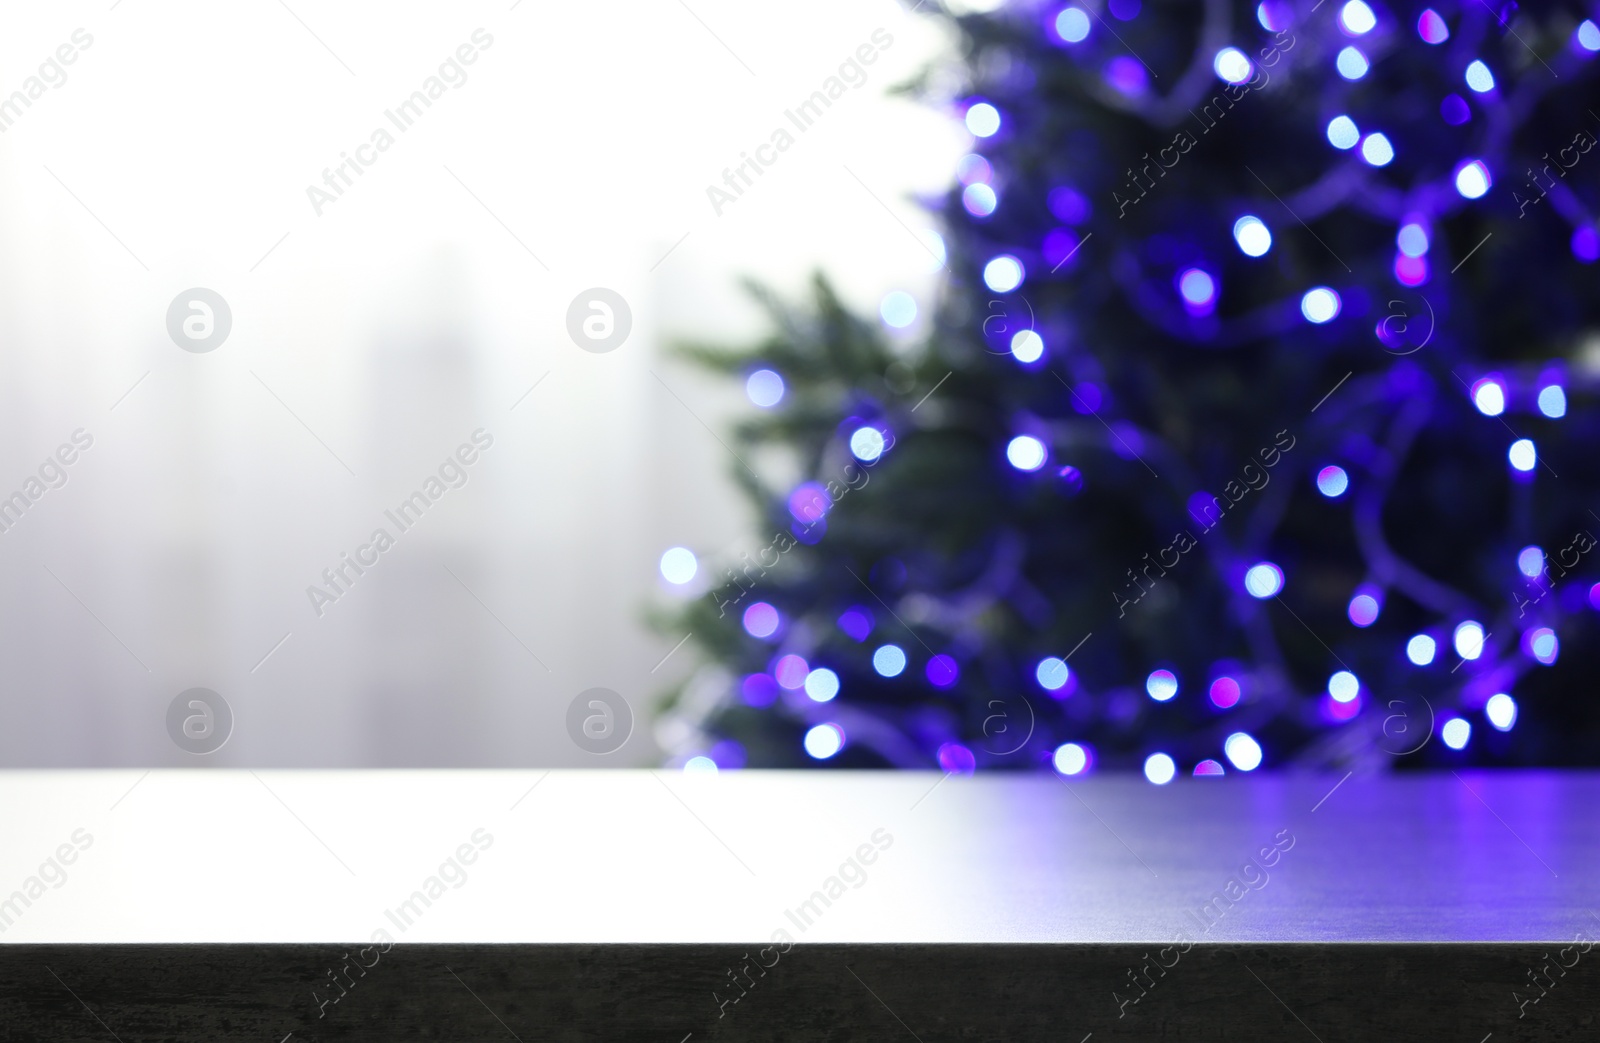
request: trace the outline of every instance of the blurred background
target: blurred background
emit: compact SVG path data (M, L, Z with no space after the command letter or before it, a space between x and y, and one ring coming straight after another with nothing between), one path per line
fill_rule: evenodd
M644 624L646 606L686 596L662 580L657 559L670 545L692 545L707 561L757 550L751 511L728 477L727 417L749 407L740 388L666 355L676 337L750 337L765 326L740 279L796 290L821 266L867 311L892 289L920 291L934 279L914 195L943 191L972 139L959 120L888 92L950 46L949 31L892 3L674 3L111 4L10 5L0 53L0 122L0 488L24 493L0 540L0 762L12 767L216 764L284 766L595 765L564 724L573 697L596 685L623 695L637 715L632 735L605 765L658 763L651 697L685 676L692 655ZM892 38L870 68L741 198L717 211L707 193L878 30ZM165 717L176 694L198 686L222 696L235 719L226 745L202 762L174 744ZM591 286L620 292L633 316L627 342L607 354L579 350L567 330L568 305ZM216 291L231 310L231 331L214 351L182 351L168 332L168 306L195 287ZM408 532L385 519L480 428L493 442ZM307 591L382 526L396 543L320 612ZM436 76L449 85L404 130L385 116ZM73 435L92 444L40 478L37 499L24 487ZM332 169L356 154L371 160L346 187ZM363 149L381 126L395 139L387 150Z
M1600 28L1592 1L1040 0L792 5L683 0L616 4L124 4L13 11L0 48L0 756L7 766L492 766L847 767L1140 771L1153 784L1266 769L1595 764L1600 715L1586 693L1600 664L1600 409L1600 200L1592 173Z

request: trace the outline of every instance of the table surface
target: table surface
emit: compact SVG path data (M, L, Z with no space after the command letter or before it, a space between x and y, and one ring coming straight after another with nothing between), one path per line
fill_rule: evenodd
M391 938L400 943L753 943L786 935L798 943L1110 943L1131 942L1546 941L1600 932L1600 773L1465 773L1370 777L1305 775L1186 779L1158 788L1137 777L943 776L936 773L740 772L709 776L640 771L190 771L0 772L0 943L309 943Z

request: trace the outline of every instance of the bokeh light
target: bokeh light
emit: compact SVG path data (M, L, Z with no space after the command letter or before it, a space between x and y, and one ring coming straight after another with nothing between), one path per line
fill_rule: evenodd
M852 606L839 616L837 622L840 630L858 642L863 642L869 636L874 625L873 617L870 611L861 606Z
M1424 9L1418 20L1417 27L1418 34L1425 43L1432 45L1438 45L1448 40L1450 34L1447 26L1442 17L1432 9Z
M993 105L986 102L979 102L968 107L964 119L966 126L971 133L980 138L990 137L999 131L1001 124L1001 117L999 112Z
M781 401L785 393L785 383L778 373L770 369L759 369L750 374L746 381L746 395L752 403L761 408L771 408Z
M705 755L697 755L688 759L684 764L682 769L685 774L696 774L713 775L718 772L718 767L715 761Z
M1234 47L1225 47L1217 52L1214 59L1213 66L1216 75L1228 83L1235 84L1243 83L1251 78L1253 71L1253 65L1242 51Z
M1541 548L1535 545L1530 545L1519 552L1517 559L1518 569L1525 576L1529 578L1537 578L1545 569L1545 555Z
M1566 415L1567 407L1566 396L1564 390L1560 385L1552 384L1541 389L1537 396L1537 405L1541 413L1547 417L1558 419Z
M1186 308L1191 314L1202 315L1210 314L1214 310L1217 293L1215 281L1211 274L1199 268L1188 268L1180 274L1177 281L1178 289Z
M1213 680L1208 690L1208 698L1218 709L1229 709L1238 703L1241 695L1241 687L1235 679L1229 676L1221 676Z
M1471 727L1469 722L1463 718L1453 717L1444 721L1440 728L1440 736L1445 745L1452 749L1461 750L1467 745L1471 734Z
M1242 732L1236 732L1227 737L1224 743L1224 754L1237 770L1247 772L1252 771L1260 765L1263 759L1263 751L1258 742L1249 734Z
M1012 256L1003 254L991 259L984 268L983 277L985 284L992 290L999 293L1006 293L1016 289L1022 283L1025 273L1021 262Z
M1585 264L1593 263L1600 258L1600 232L1595 227L1588 225L1583 225L1574 230L1570 243L1570 249L1575 258Z
M1454 175L1454 184L1459 194L1466 199L1477 199L1486 194L1492 184L1492 179L1486 165L1480 160L1473 160L1464 163L1457 168Z
M1477 660L1482 654L1484 649L1485 631L1481 624L1472 620L1467 620L1458 625L1453 632L1453 646L1457 655L1464 660Z
M1341 306L1341 301L1337 292L1328 287L1316 287L1306 293L1301 299L1301 310L1304 317L1313 324L1325 324L1338 316Z
M804 658L795 654L785 654L779 658L773 666L772 673L780 687L790 690L797 690L803 688L811 671L810 666Z
M1469 88L1478 93L1487 93L1495 88L1495 80L1487 65L1480 60L1474 60L1467 67L1465 74L1465 80Z
M1336 498L1342 495L1347 491L1349 484L1348 476L1344 469L1336 465L1330 465L1321 469L1316 476L1316 482L1319 492L1326 498Z
M1514 469L1521 472L1528 472L1533 470L1537 462L1537 451L1532 439L1518 439L1512 443L1508 451L1508 460Z
M1410 662L1418 666L1427 666L1433 662L1437 651L1437 645L1434 638L1425 634L1414 635L1406 644L1406 655Z
M822 703L830 701L838 695L841 685L837 673L827 668L815 668L807 674L803 686L806 695L815 702Z
M1345 115L1339 115L1330 120L1326 129L1326 135L1330 143L1335 147L1341 150L1347 150L1353 148L1360 139L1360 134L1357 124L1349 117Z
M1399 230L1396 238L1397 246L1401 253L1409 257L1420 257L1428 252L1431 243L1426 227L1418 221L1408 221Z
M1127 56L1116 56L1107 63L1104 74L1107 82L1121 93L1134 97L1142 96L1148 89L1148 75L1144 67L1137 59Z
M970 749L960 743L948 742L940 745L936 753L936 759L941 769L947 773L958 775L969 775L974 773L976 765L976 758Z
M1012 467L1025 472L1036 471L1044 465L1047 459L1047 452L1043 443L1038 439L1029 435L1022 435L1014 438L1007 444L1006 455Z
M1376 17L1371 7L1362 0L1350 0L1340 9L1339 22L1344 30L1352 35L1364 35L1376 27Z
M1354 81L1364 77L1370 68L1370 63L1362 51L1354 46L1347 46L1338 53L1335 64L1338 72L1346 80Z
M1176 774L1176 764L1170 756L1164 753L1155 753L1147 757L1143 766L1143 771L1147 780L1157 785L1164 785L1172 781Z
M1010 351L1017 360L1024 363L1032 363L1038 361L1044 353L1044 340L1035 330L1028 329L1019 331L1012 337L1010 344Z
M1585 19L1579 25L1575 33L1574 37L1579 46L1590 52L1600 51L1600 28L1593 20Z
M990 185L980 182L967 185L962 194L963 205L967 212L977 217L985 217L991 215L998 206L998 195Z
M1062 744L1055 749L1052 759L1055 770L1063 775L1073 776L1081 774L1089 768L1090 756L1088 751L1084 746L1069 742Z
M1361 143L1361 152L1364 161L1375 167L1382 167L1388 165L1394 158L1395 154L1393 146L1385 134L1375 132L1366 136Z
M1163 669L1158 669L1148 675L1145 686L1148 696L1158 702L1164 702L1170 700L1178 693L1179 685L1176 676L1170 671Z
M842 728L832 723L825 723L814 726L805 733L803 744L808 755L815 759L826 760L837 754L844 747L845 737Z
M741 685L741 694L746 705L759 708L769 706L778 698L780 691L774 679L767 673L750 674L744 678Z
M850 451L855 458L861 461L870 463L878 460L884 452L886 445L882 432L875 427L863 426L852 433L849 440Z
M682 547L672 547L662 554L659 563L660 574L670 583L680 585L690 582L696 574L698 567L697 557L689 549Z
M1248 593L1259 600L1274 596L1283 588L1284 578L1281 569L1271 562L1261 562L1250 567L1246 573L1244 583Z
M1381 608L1381 602L1377 597L1370 593L1361 592L1353 596L1347 608L1347 615L1352 624L1358 627L1364 628L1372 625L1378 618Z
M959 677L959 665L953 657L943 654L939 654L930 658L925 667L925 676L930 683L937 687L949 687L955 684Z
M1233 227L1233 236L1240 250L1249 257L1261 257L1270 250L1272 243L1272 235L1265 223L1258 217L1248 214L1238 218Z
M899 646L892 644L885 644L874 651L872 658L873 669L881 676L889 678L899 676L904 670L907 663L907 658L904 651Z
M743 616L743 627L750 635L759 639L764 639L775 633L779 626L780 618L778 610L767 602L755 602L746 609Z
M1471 395L1474 405L1482 415L1493 417L1501 415L1504 411L1506 404L1505 390L1502 378L1493 376L1479 379L1471 387Z
M1070 670L1068 666L1062 659L1055 657L1045 657L1039 661L1034 672L1039 685L1048 691L1055 692L1066 686L1070 677Z
M1549 627L1539 627L1523 633L1523 646L1525 653L1543 665L1554 665L1559 655L1559 641L1555 632Z
M1506 693L1496 693L1485 704L1485 714L1491 725L1496 729L1503 732L1508 731L1514 726L1518 713L1518 707L1514 698Z
M1208 758L1197 763L1192 773L1194 777L1219 777L1225 774L1223 766L1216 760Z
M1083 9L1075 6L1069 6L1057 14L1054 24L1057 36L1066 43L1079 43L1088 37L1091 26L1089 16Z
M1341 703L1349 703L1359 695L1360 685L1358 678L1348 670L1341 670L1331 675L1327 683L1327 692L1335 700Z
M914 322L918 313L916 301L910 294L904 291L896 290L885 295L880 304L880 315L885 324L894 328L905 328Z
M797 521L810 524L824 518L831 506L831 499L826 488L817 482L806 482L796 487L789 497L788 506L791 514Z

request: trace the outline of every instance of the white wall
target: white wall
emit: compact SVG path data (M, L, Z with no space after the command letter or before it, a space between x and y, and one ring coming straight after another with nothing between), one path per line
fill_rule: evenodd
M0 496L12 492L78 427L95 442L0 540L0 766L194 764L168 739L164 712L178 691L197 685L221 692L237 716L233 737L209 762L292 766L598 764L567 739L564 711L578 690L600 684L626 694L637 711L693 662L686 650L650 674L671 646L639 622L646 601L665 597L655 558L677 542L713 556L753 543L747 512L725 477L733 462L710 434L746 405L738 392L662 358L666 343L683 336L740 341L762 328L735 280L749 274L795 291L819 265L866 311L889 289L931 290L926 252L901 224L927 226L910 195L940 191L969 140L950 117L883 95L945 46L937 28L887 0L788 4L726 0L421 4L256 2L9 5L0 45L0 99L18 89L81 26L94 40L0 135ZM495 437L463 488L449 492L319 619L305 592L478 427ZM880 27L894 40L852 89L718 217L705 192ZM305 192L481 26L494 41L434 105L318 216ZM634 331L609 354L581 352L566 334L567 303L587 286L613 287L631 303ZM234 314L231 336L209 354L181 351L165 331L168 303L195 285L219 291ZM604 764L650 763L661 757L642 719L631 742Z

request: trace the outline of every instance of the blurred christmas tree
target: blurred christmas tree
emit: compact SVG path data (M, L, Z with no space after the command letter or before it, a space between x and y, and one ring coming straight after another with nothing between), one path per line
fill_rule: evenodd
M760 413L738 428L736 448L787 446L810 480L777 490L740 474L778 534L761 553L719 569L712 589L670 620L724 667L675 694L674 753L732 764L944 767L1143 768L1152 781L1289 763L1596 763L1599 584L1600 482L1600 303L1595 78L1600 31L1579 4L1267 2L1109 0L956 16L965 82L958 97L938 98L933 75L914 87L964 121L975 142L938 214L948 270L936 303L890 294L881 319L921 334L909 350L876 323L850 315L822 280L804 307L765 298L778 332L749 351L689 350L699 361L742 376Z

